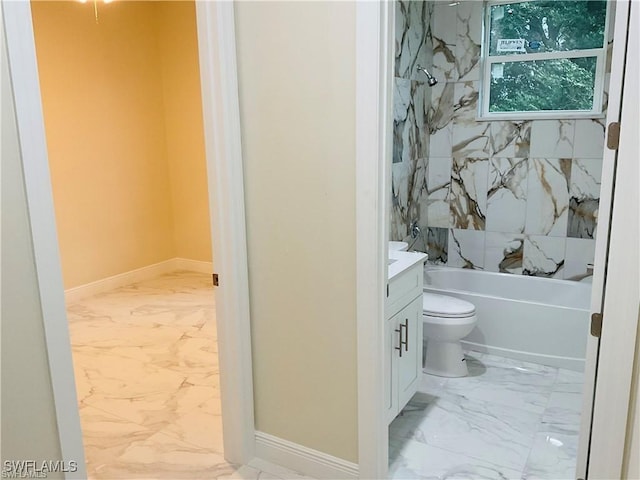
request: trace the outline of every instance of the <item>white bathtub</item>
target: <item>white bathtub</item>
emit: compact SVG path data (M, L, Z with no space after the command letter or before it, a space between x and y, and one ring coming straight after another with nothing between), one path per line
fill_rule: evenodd
M547 365L581 371L584 369L585 354L589 324L590 283L572 282L560 280L446 267L426 266L425 271L425 291L450 295L469 301L476 306L478 325L462 342L466 349Z

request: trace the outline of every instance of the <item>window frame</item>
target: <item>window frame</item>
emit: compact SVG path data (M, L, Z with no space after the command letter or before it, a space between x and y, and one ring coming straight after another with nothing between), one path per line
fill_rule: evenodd
M599 48L554 52L496 55L490 56L491 7L498 5L535 2L541 0L489 0L484 2L482 43L481 48L481 71L479 95L480 93L478 120L522 120L545 119L592 118L604 118L603 101L606 59L610 24L611 0L607 0L603 46ZM596 57L596 68L594 82L593 108L589 110L549 110L531 111L489 112L491 82L491 68L494 63L510 63L516 61L527 61L578 58Z

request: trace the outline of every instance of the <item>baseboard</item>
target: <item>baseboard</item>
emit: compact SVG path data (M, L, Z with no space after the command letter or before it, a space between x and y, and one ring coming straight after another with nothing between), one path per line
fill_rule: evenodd
M175 270L184 270L196 272L200 273L213 274L213 266L212 262L200 261L182 258L175 258Z
M331 480L344 479L357 479L359 470L357 464L338 458L316 450L308 448L263 432L256 431L255 435L256 443L255 453L258 458L314 478Z
M72 303L81 299L117 288L150 279L160 275L178 270L184 270L212 274L212 263L179 258L173 258L168 260L137 269L133 270L75 287L65 290L65 302Z

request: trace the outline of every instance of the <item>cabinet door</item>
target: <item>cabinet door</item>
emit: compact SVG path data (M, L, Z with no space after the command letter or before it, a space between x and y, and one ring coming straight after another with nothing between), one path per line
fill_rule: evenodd
M397 317L394 316L386 322L385 337L385 383L386 387L385 396L385 405L387 420L388 424L393 420L399 411L398 404L398 370L397 355L398 351L394 349L398 345L399 339L398 334L395 330L397 328Z
M397 314L394 318L396 318L403 335L402 357L397 350L395 352L397 357L398 369L397 377L398 381L398 410L402 409L415 393L417 390L422 370L422 295L413 301Z

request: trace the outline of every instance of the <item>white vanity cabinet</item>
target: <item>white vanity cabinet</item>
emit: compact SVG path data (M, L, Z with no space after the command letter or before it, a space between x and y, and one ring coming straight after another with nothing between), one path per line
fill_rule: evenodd
M386 338L385 363L386 367L387 388L385 401L388 422L392 421L416 392L422 371L422 320L423 262L426 256L418 253L397 252L396 256L402 257L412 255L404 258L409 265L405 268L395 272L389 279L388 292L385 309L386 315L386 325L385 332ZM398 258L395 262L400 262L403 258Z

